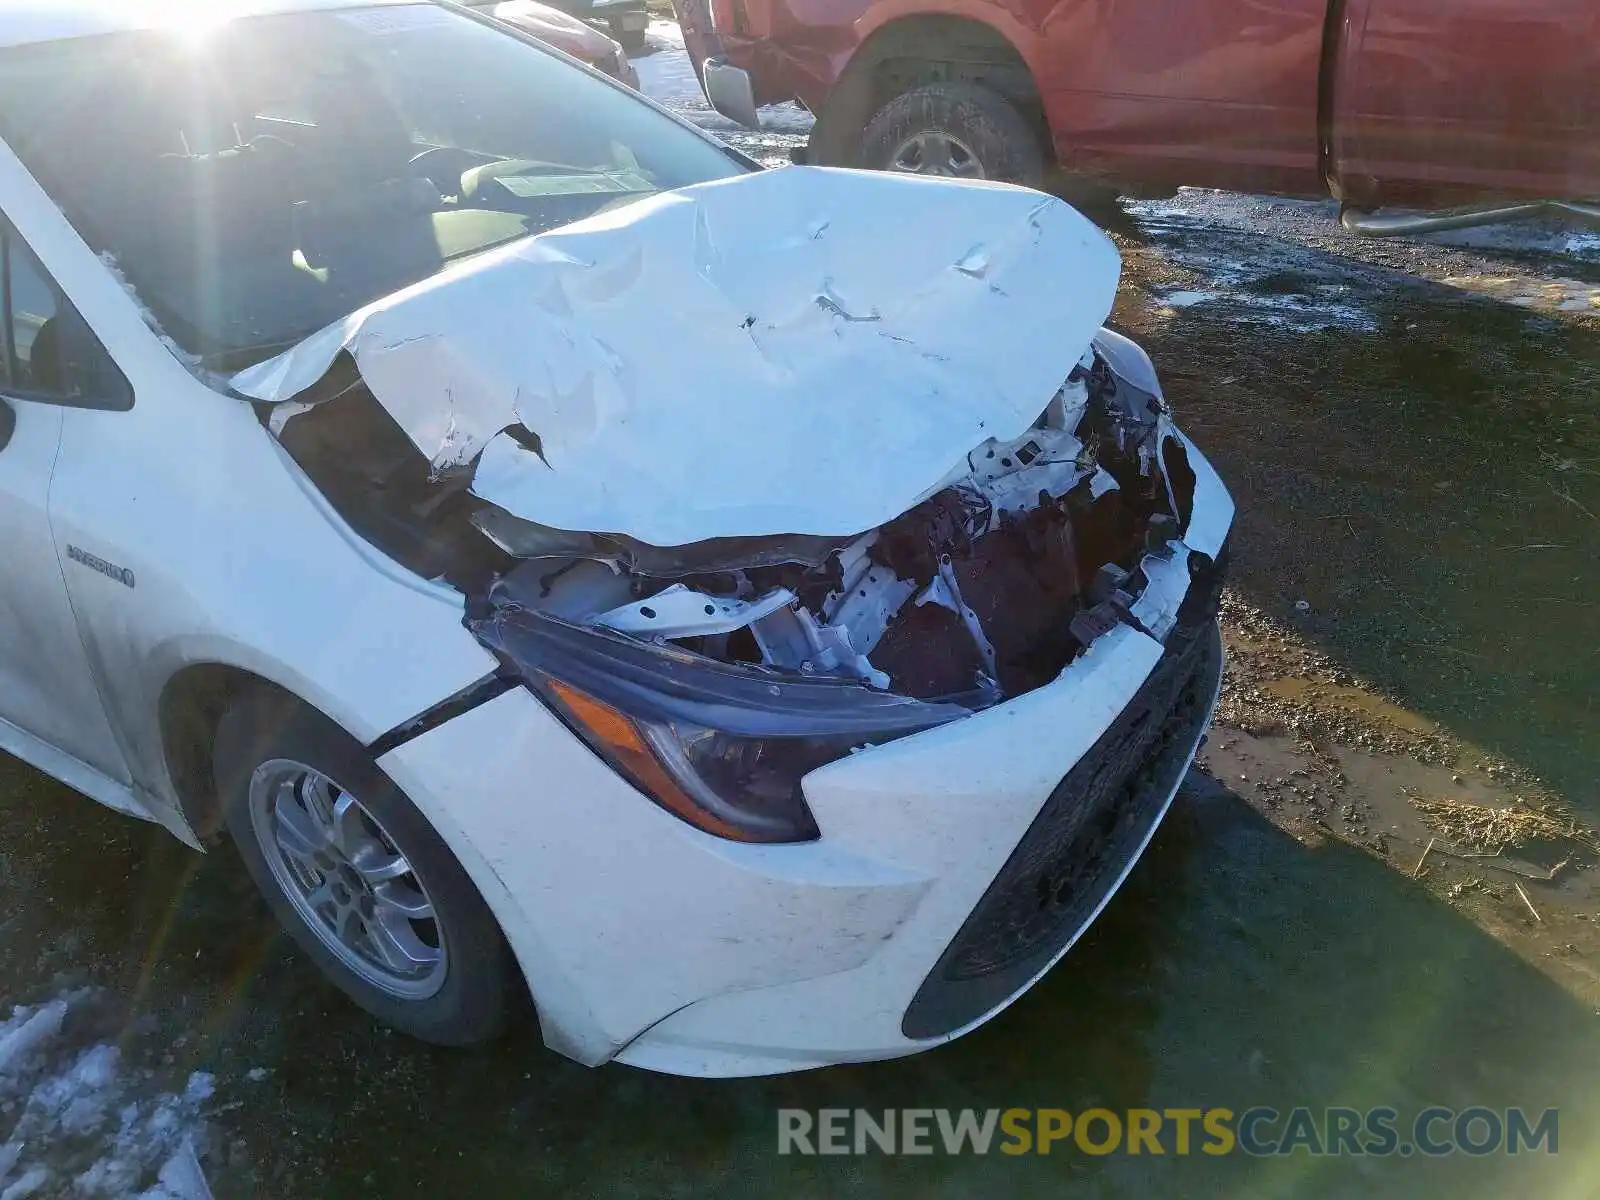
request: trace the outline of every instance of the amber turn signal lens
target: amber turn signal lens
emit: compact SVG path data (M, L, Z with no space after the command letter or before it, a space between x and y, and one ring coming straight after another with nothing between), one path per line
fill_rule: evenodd
M703 831L729 840L754 841L746 832L708 812L690 797L662 765L633 721L617 710L565 682L552 678L546 682L550 693L558 700L569 718L585 735L592 748L604 757L637 787L663 807Z

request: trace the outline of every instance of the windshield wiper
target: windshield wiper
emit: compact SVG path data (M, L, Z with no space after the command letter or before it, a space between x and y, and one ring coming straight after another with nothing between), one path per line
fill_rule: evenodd
M294 347L326 326L320 325L270 341L211 351L199 355L199 363L204 368L220 372L233 373L267 360Z

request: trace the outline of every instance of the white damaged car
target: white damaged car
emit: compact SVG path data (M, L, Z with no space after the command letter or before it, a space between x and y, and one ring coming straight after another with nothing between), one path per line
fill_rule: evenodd
M0 746L106 805L153 820L196 847L224 832L288 931L337 986L394 1028L443 1044L488 1039L532 1003L548 1045L577 1060L696 1075L756 1074L904 1055L956 1037L997 1013L1056 962L1108 901L1155 831L1199 745L1219 688L1218 598L1233 503L1210 465L1174 425L1146 354L1105 328L1120 266L1109 240L1063 203L1017 187L794 167L765 172L644 99L537 43L455 6L297 0L165 29L167 5L37 2L0 13L0 171L5 307L0 383Z

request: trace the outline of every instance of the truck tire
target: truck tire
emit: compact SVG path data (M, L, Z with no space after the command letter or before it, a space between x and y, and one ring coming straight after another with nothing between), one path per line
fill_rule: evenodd
M499 1037L525 1001L519 973L495 919L466 873L424 818L360 745L325 717L282 693L264 687L236 695L219 724L214 745L214 770L225 822L244 864L278 921L330 981L380 1022L435 1045L466 1046Z
M1016 108L1003 97L977 84L942 82L920 86L891 99L869 120L860 138L858 162L863 167L920 174L1005 181L1036 187L1044 180L1045 162L1038 135Z

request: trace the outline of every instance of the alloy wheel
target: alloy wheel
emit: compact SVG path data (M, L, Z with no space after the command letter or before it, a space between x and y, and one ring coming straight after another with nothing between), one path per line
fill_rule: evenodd
M248 798L251 827L273 876L306 924L341 962L367 982L395 997L416 1000L434 996L444 984L448 964L445 940L428 890L388 831L355 795L315 768L292 760L276 759L261 764L251 775Z

